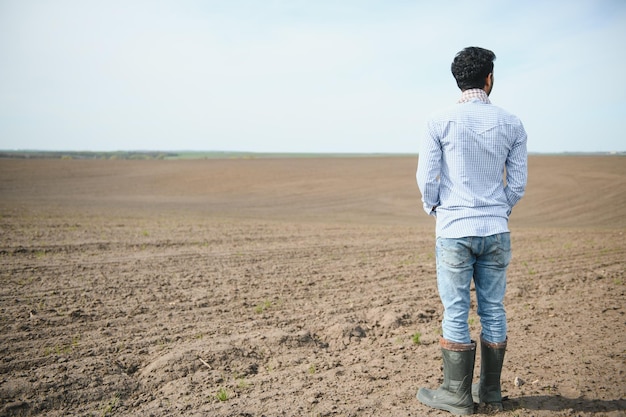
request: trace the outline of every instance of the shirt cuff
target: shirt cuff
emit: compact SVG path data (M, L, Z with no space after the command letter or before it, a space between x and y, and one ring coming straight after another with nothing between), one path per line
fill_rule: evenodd
M423 210L424 210L426 214L431 215L436 217L436 211L435 209L439 206L430 204L424 203L423 204Z

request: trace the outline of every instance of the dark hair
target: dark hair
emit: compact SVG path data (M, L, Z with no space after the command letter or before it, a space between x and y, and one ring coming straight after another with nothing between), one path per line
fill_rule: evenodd
M459 88L463 91L474 88L484 88L485 84L485 80L488 75L493 72L494 65L493 61L497 58L492 51L478 47L468 47L457 53L451 65L451 71Z

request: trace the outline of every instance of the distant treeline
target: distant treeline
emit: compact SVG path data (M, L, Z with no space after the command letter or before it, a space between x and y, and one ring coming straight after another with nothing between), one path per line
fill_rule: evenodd
M63 159L138 160L190 159L245 159L268 158L301 158L366 157L416 156L416 154L356 153L270 153L227 151L101 151L39 151L35 150L19 151L0 151L0 159L12 158L17 159ZM531 155L595 156L609 155L626 156L626 151L619 152L580 152L546 153L548 154L530 152Z
M33 159L113 159L136 160L145 160L158 159L175 158L179 157L178 153L157 151L122 151L108 152L86 151L0 151L0 158Z
M104 152L92 151L39 151L35 150L19 151L4 151L0 150L0 158L33 159L85 159L150 160L177 159L245 159L268 158L317 158L340 157L365 157L388 156L407 156L407 154L389 154L379 153L375 154L347 153L266 153L231 151L108 151Z

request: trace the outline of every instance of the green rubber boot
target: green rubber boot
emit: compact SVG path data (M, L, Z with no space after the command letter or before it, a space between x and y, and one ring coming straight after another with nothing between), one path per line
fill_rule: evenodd
M430 407L447 411L459 415L469 415L474 413L474 405L471 390L471 383L473 376L476 348L476 343L465 344L455 343L442 338L440 342L443 359L443 368L444 380L441 386L435 390L420 388L417 394L417 399L424 404Z
M472 385L472 391L473 401L480 404L486 404L493 411L503 411L501 388L501 373L506 349L507 341L499 343L490 343L481 338L481 359L480 382Z

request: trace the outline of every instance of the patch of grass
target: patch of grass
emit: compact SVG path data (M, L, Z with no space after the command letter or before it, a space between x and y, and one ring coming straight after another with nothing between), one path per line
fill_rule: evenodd
M402 267L403 266L408 266L416 264L420 262L420 258L418 255L414 255L412 256L411 256L398 262L398 266Z
M33 283L34 279L35 278L31 276L31 277L20 279L17 282L17 284L21 286L30 285Z
M71 343L72 348L75 347L77 347L80 341L80 335L74 335L72 339L72 345Z
M543 387L544 390L551 394L553 394L557 392L557 387L554 385L551 385Z
M308 373L311 374L315 374L316 372L316 366L315 364L311 364L308 369Z
M111 415L118 404L120 399L119 394L115 394L113 398L102 408L101 417L105 417Z
M165 337L160 337L156 342L156 344L160 351L166 348L169 342L169 340Z
M216 396L216 397L219 401L224 402L228 400L229 399L229 395L225 388L220 388L217 393Z
M415 332L411 337L412 342L417 345L421 345L421 341L420 339L422 334L419 332Z
M269 300L265 300L264 302L257 305L254 310L255 312L255 313L259 314L263 312L270 307L271 307L271 303Z
M523 264L526 269L528 274L531 275L535 275L536 273L536 272L533 268L528 265L528 263L524 261Z
M77 345L77 341L76 344L75 345L73 341L71 345L59 345L59 344L52 346L48 346L44 347L44 351L43 352L44 356L48 356L53 355L59 356L63 355L70 354L73 348L73 347Z

